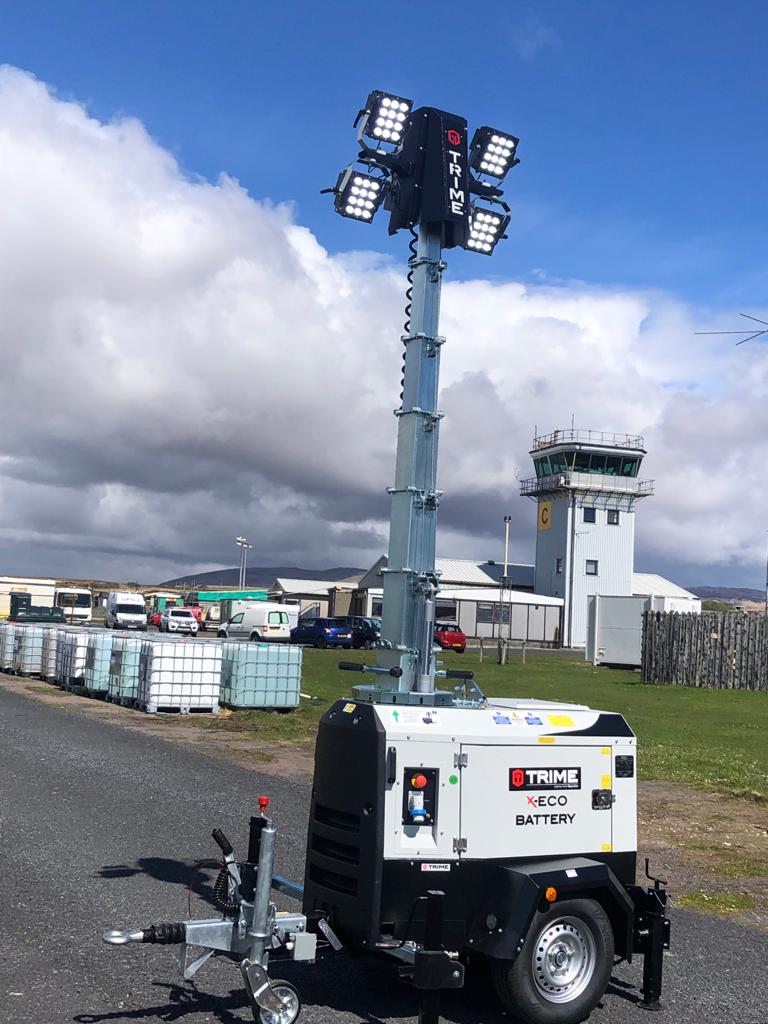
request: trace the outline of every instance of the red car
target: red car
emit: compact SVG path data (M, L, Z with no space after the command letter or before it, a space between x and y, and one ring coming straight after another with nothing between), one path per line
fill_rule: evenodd
M437 623L435 627L434 638L435 643L441 648L445 650L452 650L458 653L464 653L466 648L466 636L456 624L448 623Z
M158 627L160 619L162 612L158 611L150 616L149 620L149 624Z

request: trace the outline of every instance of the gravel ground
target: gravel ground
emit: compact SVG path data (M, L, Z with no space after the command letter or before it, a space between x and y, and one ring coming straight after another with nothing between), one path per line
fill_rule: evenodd
M243 849L245 824L260 792L269 793L280 832L277 871L300 879L310 784L304 776L294 779L248 770L159 739L48 705L2 688L0 679L0 843L5 891L0 916L0 1020L15 1024L182 1021L235 1023L252 1020L234 967L223 960L206 965L193 984L179 982L174 947L106 947L99 937L108 928L186 918L190 901L194 915L209 916L204 890L211 873L200 863L216 855L209 831L217 824ZM672 1024L768 1024L768 1011L762 1009L768 942L763 934L726 922L678 910L673 917L673 951L666 959L665 1019ZM415 995L381 967L341 957L314 967L294 967L284 973L298 984L305 1003L304 1024L415 1024ZM617 967L608 995L590 1020L596 1024L621 1024L638 1019L640 964ZM484 986L474 985L444 1000L444 1020L458 1024L507 1021Z

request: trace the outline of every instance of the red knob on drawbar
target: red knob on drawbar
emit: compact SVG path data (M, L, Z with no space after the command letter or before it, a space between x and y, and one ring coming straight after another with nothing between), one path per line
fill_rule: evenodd
M260 813L263 815L268 807L270 800L269 796L259 796L258 801Z

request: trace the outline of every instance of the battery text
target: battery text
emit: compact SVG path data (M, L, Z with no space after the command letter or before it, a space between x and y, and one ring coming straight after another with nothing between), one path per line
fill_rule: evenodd
M519 826L559 825L568 825L572 824L575 818L575 813L539 813L535 814L520 814L516 815L515 824Z

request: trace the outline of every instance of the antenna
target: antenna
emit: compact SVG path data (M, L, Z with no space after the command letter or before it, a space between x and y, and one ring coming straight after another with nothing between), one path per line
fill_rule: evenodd
M739 315L764 325L764 328L737 342L736 345L740 345L766 334L768 334L768 322L762 320L748 314L740 313ZM737 334L748 334L749 330L741 331L720 331L694 332L695 335L714 335Z

